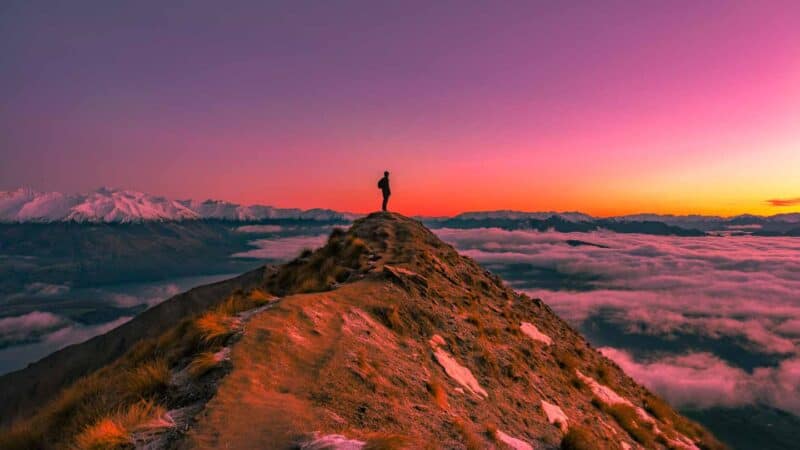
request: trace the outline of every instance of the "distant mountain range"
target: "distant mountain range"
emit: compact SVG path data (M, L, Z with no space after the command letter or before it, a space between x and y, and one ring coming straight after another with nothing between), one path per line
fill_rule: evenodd
M349 222L363 215L326 209L279 208L263 205L243 205L217 200L174 200L137 191L103 188L84 194L65 194L57 192L40 192L25 188L10 191L0 191L0 223L39 223L62 222L113 223L166 222L194 220L217 220L243 222L255 222L275 220L294 220L340 222ZM495 227L506 229L534 229L543 231L551 229L563 232L583 232L605 229L617 232L667 235L700 236L708 234L744 234L768 236L800 236L800 213L779 214L770 216L742 215L730 217L695 215L675 215L641 214L603 218L595 217L579 212L526 212L506 210L461 213L452 217L417 217L430 227L473 228Z
M457 228L461 229L482 228L499 228L509 230L519 230L530 229L542 231L551 230L563 232L589 232L603 229L620 233L639 233L643 234L689 236L722 235L791 236L800 236L800 214L782 214L770 216L743 215L730 217L691 215L681 216L672 215L642 214L602 218L594 217L578 212L540 212L490 211L464 213L453 217L419 218L431 228Z
M340 220L349 221L354 219L356 215L325 209L314 209L306 210L258 205L247 206L216 200L208 200L200 202L192 200L173 200L136 191L103 188L84 194L65 194L57 192L40 192L25 188L21 188L13 191L0 192L0 222L13 223L46 222L131 223L153 221L177 221L207 219L238 221L258 221L268 219L290 219L323 221Z

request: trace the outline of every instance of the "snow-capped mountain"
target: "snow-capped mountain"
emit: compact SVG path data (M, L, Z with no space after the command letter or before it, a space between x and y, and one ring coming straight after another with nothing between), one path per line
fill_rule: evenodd
M324 221L325 220L353 220L360 215L318 208L306 210L295 208L279 208L263 205L243 205L217 200L206 200L201 202L190 200L185 200L179 202L196 213L202 218L237 221L255 221L267 219L291 219Z
M144 221L162 221L196 219L200 217L195 212L175 201L134 191L103 188L84 194L68 195L56 192L39 192L29 189L21 188L14 191L0 192L0 222L44 222L65 221L88 222L116 222L120 223Z
M254 221L266 219L345 220L353 220L357 215L325 209L316 209L304 210L292 208L285 209L262 205L240 205L223 201L211 200L202 201L184 200L179 201L135 191L105 188L101 188L89 193L69 195L56 192L39 192L25 187L12 191L0 191L0 222L50 222L67 221L101 223L123 223L153 221L175 221L205 219L213 219L237 221Z

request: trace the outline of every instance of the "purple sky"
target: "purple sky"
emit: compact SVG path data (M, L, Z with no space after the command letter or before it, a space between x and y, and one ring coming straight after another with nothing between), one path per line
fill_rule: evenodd
M397 209L411 213L448 213L471 209L578 209L597 214L640 211L729 213L789 211L766 203L768 199L800 197L800 148L800 2L763 2L569 2L207 2L6 2L0 8L0 190L25 185L44 190L81 191L107 185L178 197L213 198L304 207L320 206L361 211L374 207L375 180L386 167L394 173Z

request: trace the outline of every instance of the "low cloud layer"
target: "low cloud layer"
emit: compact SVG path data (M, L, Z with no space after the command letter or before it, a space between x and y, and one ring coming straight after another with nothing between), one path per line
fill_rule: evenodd
M647 387L659 393L676 406L699 408L715 406L735 407L750 404L764 404L779 408L800 415L800 358L785 359L776 367L766 367L757 369L750 373L738 368L733 367L711 353L692 353L676 356L671 356L648 362L637 362L628 352L610 347L599 348L603 354L614 361L628 374Z
M282 227L279 225L247 225L245 226L239 226L236 230L237 232L250 233L276 233L281 231Z
M546 301L563 317L578 327L589 326L599 317L623 336L665 343L672 353L657 363L641 363L621 357L628 348L616 349L615 358L628 366L634 376L681 405L701 389L708 389L702 405L730 404L737 395L741 403L764 402L796 412L800 397L796 389L785 389L784 380L797 381L800 350L800 238L716 237L687 238L599 232L562 234L556 232L510 231L495 229L454 230L443 229L436 232L444 239L491 269L502 273L510 284ZM773 363L754 367L735 351L719 355L720 342L741 347L741 353L767 355ZM545 276L566 280L583 280L576 288L565 282L550 287L536 280ZM645 379L644 374L671 369L674 375ZM719 379L735 381L735 389L719 383Z
M269 239L260 239L252 241L251 244L259 248L235 254L231 257L240 258L267 259L276 260L288 260L298 256L303 249L314 249L323 245L329 236L325 234L310 236L297 236Z
M82 342L96 335L105 333L128 321L132 318L125 316L104 324L87 326L74 323L61 319L64 325L56 330L43 335L40 340L34 343L0 349L0 374L20 369L30 362L35 361L53 352L72 344Z
M23 341L29 339L31 335L36 335L65 325L64 319L52 313L39 311L35 311L19 316L0 318L0 345L5 342Z

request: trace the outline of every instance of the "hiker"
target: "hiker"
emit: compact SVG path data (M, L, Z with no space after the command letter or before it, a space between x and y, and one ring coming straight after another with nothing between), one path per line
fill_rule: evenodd
M378 188L381 189L383 197L382 211L387 212L387 205L389 197L391 194L389 183L389 172L385 170L383 178L378 181Z

